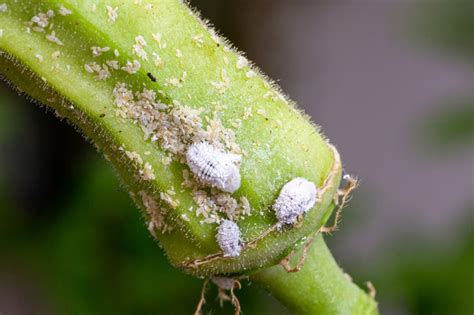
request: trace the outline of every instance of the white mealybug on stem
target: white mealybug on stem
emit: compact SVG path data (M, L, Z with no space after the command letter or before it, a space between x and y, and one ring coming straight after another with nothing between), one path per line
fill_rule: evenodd
M298 217L311 209L315 205L317 194L316 186L311 182L303 178L294 178L283 186L279 195L273 206L275 212L279 223L289 225L293 224L297 221Z
M240 187L241 179L239 167L238 165L241 159L241 156L235 154L225 153L206 142L192 144L188 149L186 155L188 165L190 169L201 182L212 187L214 187L225 192L233 193Z
M242 248L241 245L241 236L240 231L238 226L235 222L228 220L223 220L219 226L217 236L216 236L218 244L223 253L223 257L235 257L239 256Z

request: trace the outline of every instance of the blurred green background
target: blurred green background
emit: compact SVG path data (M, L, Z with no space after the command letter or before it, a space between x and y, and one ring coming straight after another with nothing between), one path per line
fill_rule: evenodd
M314 119L341 150L346 167L362 179L362 187L346 210L340 232L326 238L336 258L358 284L371 280L376 286L382 314L474 314L474 240L472 196L474 185L473 163L474 109L474 1L396 1L378 2L369 0L327 1L235 1L201 0L192 2L216 27L280 84ZM184 275L171 267L159 248L148 234L143 221L109 165L73 128L2 83L0 87L0 314L192 314L199 298L201 281ZM245 314L287 314L286 310L258 287L245 282L238 294ZM232 314L231 305L219 308L215 289L208 292L205 313Z

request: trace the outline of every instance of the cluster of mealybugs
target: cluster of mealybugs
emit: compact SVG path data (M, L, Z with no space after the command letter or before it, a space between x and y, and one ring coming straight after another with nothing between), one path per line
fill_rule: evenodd
M211 187L214 187L225 192L232 193L239 189L241 183L241 179L239 167L241 156L223 152L207 142L199 142L191 145L188 149L186 155L187 163L194 176L202 183ZM279 226L295 224L300 216L303 215L313 207L316 202L317 194L317 190L315 184L303 178L297 177L285 184L281 190L279 195L272 207L275 212ZM234 222L230 220L222 220L219 226L216 238L224 257L234 257L239 256L242 249L241 235L238 225Z

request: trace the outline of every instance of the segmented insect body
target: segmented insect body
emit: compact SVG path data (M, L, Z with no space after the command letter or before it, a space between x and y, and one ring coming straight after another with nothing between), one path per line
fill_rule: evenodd
M275 212L279 223L289 225L293 224L297 221L298 217L311 209L316 202L317 191L315 184L303 178L298 178L293 179L284 185L278 197L273 206Z
M224 257L236 257L240 255L241 249L241 237L240 230L238 226L235 222L228 220L223 220L219 226L217 236L216 236L218 244L224 255Z
M241 181L240 171L238 165L241 159L241 156L222 152L207 142L202 142L193 144L189 147L186 155L188 166L198 180L205 184L219 189L225 192L233 193L240 187Z

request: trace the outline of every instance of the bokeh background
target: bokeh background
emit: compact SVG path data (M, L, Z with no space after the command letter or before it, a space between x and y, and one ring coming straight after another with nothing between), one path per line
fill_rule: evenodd
M219 30L281 86L321 127L341 151L346 170L360 177L362 185L345 211L340 231L326 239L339 263L360 285L370 279L377 289L382 314L474 314L474 230L473 226L474 156L474 2L469 0L399 0L262 0L244 1L196 0L192 2ZM192 314L198 299L201 281L183 275L169 266L162 252L147 233L141 218L110 167L79 134L44 108L33 104L1 82L0 89L0 311L1 315L45 314ZM289 314L274 299L254 285L246 284L238 293L245 314ZM232 314L231 305L220 310L211 290L206 309L211 314Z

